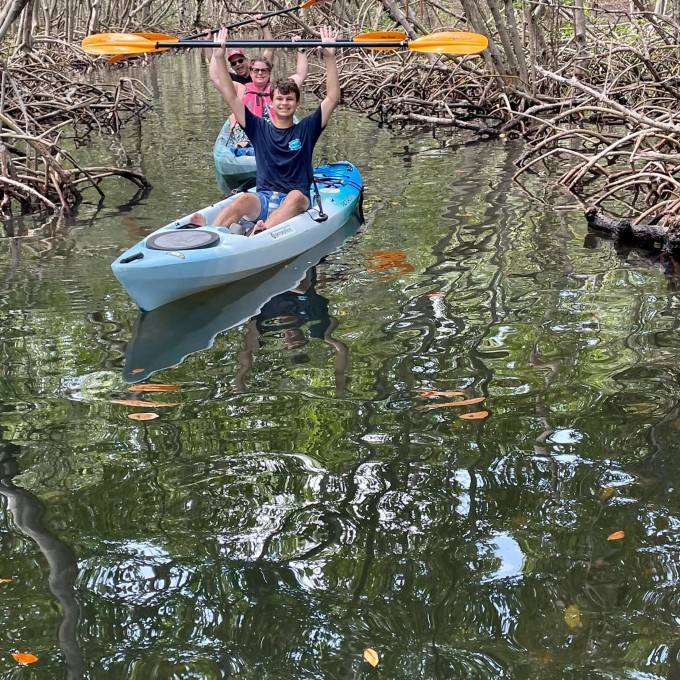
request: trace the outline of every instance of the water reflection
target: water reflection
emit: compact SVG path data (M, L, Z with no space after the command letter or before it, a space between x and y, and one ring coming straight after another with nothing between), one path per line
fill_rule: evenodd
M549 212L512 186L512 153L501 141L444 154L426 152L432 140L377 130L360 117L341 110L319 142L324 161L351 156L365 172L369 227L324 264L301 285L311 261L275 290L244 289L240 312L226 299L213 308L189 305L143 318L109 272L109 263L142 233L216 197L209 147L224 120L210 84L188 55L167 55L156 61L158 107L128 147L132 163L145 162L157 189L122 215L112 207L129 199L129 183L108 185L108 205L91 224L82 206L82 228L44 259L40 234L14 240L0 254L0 420L8 454L21 454L22 473L10 479L46 508L43 523L78 555L79 638L91 679L352 678L380 675L391 680L624 678L664 680L677 677L679 552L680 300L656 261L600 238L586 248L581 214ZM8 642L40 656L40 666L18 669L1 656L0 677L63 678L65 657L55 638L69 599L60 607L47 587L50 565L8 512L0 512L0 576L13 579L0 587L0 608ZM177 364L186 352L200 352L167 374L177 404L149 422L129 420L130 407L111 402L130 395L121 380L122 352L137 319L145 352L137 366ZM456 391L485 398L486 420L464 421L455 406L431 409L423 390ZM267 299L292 288L312 297L311 309L277 308L268 315L290 318L267 323ZM282 332L298 335L304 315L304 346L284 350ZM366 646L381 654L377 670L362 661ZM326 344L329 337L351 348L343 375L343 348ZM234 378L245 366L245 392L234 391ZM393 155L406 143L419 153ZM533 193L545 191L547 178L539 177ZM252 331L249 358L244 336Z
M282 266L270 269L236 283L180 300L139 316L126 351L123 378L128 383L141 382L162 369L178 365L189 355L211 347L217 335L244 322L257 315L247 326L245 348L239 359L240 366L237 376L238 389L245 391L245 376L252 363L252 354L259 345L258 336L274 331L274 317L280 317L282 308L287 306L290 313L302 315L297 323L295 319L279 320L278 329L284 334L284 345L291 349L304 341L303 324L313 321L310 330L311 334L319 334L317 323L324 323L322 338L335 348L339 357L345 354L340 343L332 338L331 333L338 321L328 318L327 302L314 291L314 266L325 256L336 250L357 231L361 223L358 217L354 217L323 242Z
M83 655L78 637L78 628L80 613L78 601L75 593L76 581L79 571L76 555L70 546L62 540L53 532L44 518L45 508L38 498L27 490L17 487L12 481L19 471L18 460L21 455L21 447L3 440L3 432L5 428L0 425L0 496L6 500L6 507L11 513L13 524L22 534L33 541L47 563L49 589L61 606L61 620L58 626L57 635L58 644L63 656L68 680L79 680L85 677L85 671ZM18 585L25 574L15 573L13 579ZM0 406L0 412L9 410Z

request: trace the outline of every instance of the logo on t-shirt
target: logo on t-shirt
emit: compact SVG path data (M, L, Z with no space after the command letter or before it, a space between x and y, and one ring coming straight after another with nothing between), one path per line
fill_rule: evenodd
M301 149L301 142L299 138L298 139L294 139L290 141L288 145L290 150L292 151L296 151Z

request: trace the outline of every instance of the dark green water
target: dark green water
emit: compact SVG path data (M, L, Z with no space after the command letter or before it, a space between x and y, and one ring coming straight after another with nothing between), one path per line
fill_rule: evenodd
M141 197L123 180L109 180L104 206L83 205L74 224L0 240L0 580L2 622L0 677L45 679L384 678L388 679L680 678L679 533L680 350L677 285L647 258L588 236L579 211L545 210L511 182L514 147L497 142L439 154L431 137L390 133L349 112L339 112L318 145L318 160L350 159L361 168L366 184L366 226L317 267L306 291L308 320L298 332L281 337L294 302L217 335L213 346L151 376L150 382L179 385L173 393L130 393L121 375L138 313L108 268L117 254L154 228L216 199L209 151L225 115L196 57L166 55L147 71L133 72L152 88L156 108L142 127L78 152L82 162L125 163L146 172L155 189ZM149 363L180 350L201 307L179 309L137 327L135 345ZM110 402L132 398L179 404L155 409L156 421L132 421L128 414L148 410ZM11 652L35 653L38 663L19 667ZM466 406L429 407L476 396L486 400ZM375 670L362 657L368 647L380 656ZM548 180L537 177L530 190L543 196ZM486 419L460 420L460 414L488 410ZM424 390L463 392L463 396L430 396Z

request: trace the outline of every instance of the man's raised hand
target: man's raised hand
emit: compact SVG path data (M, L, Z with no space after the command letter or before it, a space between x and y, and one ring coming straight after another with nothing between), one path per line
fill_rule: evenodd
M319 27L319 32L322 43L331 43L335 42L338 35L338 31L334 28L328 25ZM324 56L334 56L336 51L335 48L329 47L323 47L322 52Z

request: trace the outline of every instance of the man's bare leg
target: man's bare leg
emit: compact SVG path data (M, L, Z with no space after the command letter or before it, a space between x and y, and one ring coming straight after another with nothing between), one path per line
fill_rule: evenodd
M212 224L215 226L229 226L243 218L253 220L257 218L261 211L260 199L255 194L248 192L240 193L236 199L227 206L221 210ZM194 213L191 217L191 222L200 226L205 226L207 222L205 218L199 213Z
M277 226L287 220L307 210L309 206L309 200L303 193L298 190L292 190L285 198L279 207L272 212L265 221L260 220L255 226L250 234L251 236L261 231Z

